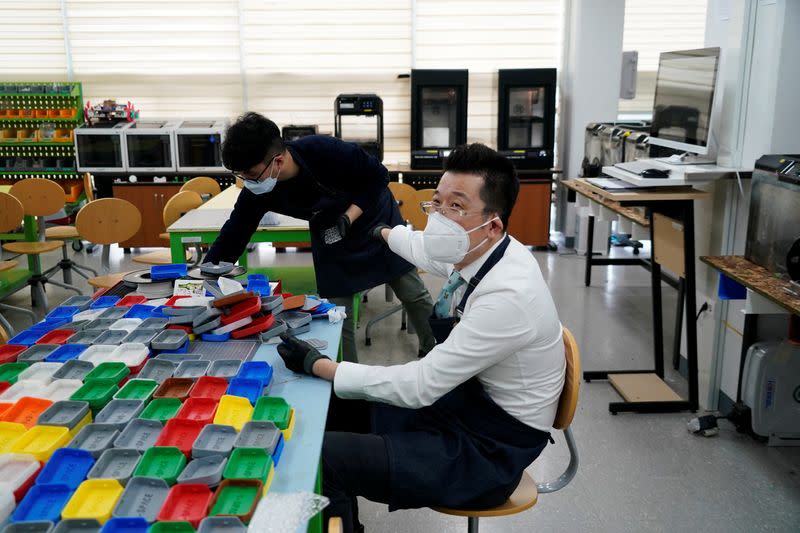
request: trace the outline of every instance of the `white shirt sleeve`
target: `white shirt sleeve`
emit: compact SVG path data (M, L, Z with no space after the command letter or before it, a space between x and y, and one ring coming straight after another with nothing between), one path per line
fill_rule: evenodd
M391 229L388 240L389 248L395 253L419 268L431 273L445 278L449 276L448 264L436 261L430 260L424 250L422 231L413 231L409 228L405 226L397 226Z
M432 404L457 386L491 366L516 352L531 341L532 331L525 315L504 290L478 296L473 294L475 301L444 343L438 345L424 358L401 365L387 367L371 366L345 362L340 364L335 375L334 389L337 396L347 399L366 399L408 408L420 408Z

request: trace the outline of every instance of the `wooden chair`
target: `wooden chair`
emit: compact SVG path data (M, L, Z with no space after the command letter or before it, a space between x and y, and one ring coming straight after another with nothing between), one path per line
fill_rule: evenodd
M103 198L88 203L79 212L76 219L76 226L81 236L94 243L102 246L101 264L105 275L89 278L87 283L96 288L108 288L117 284L128 272L110 273L110 245L128 240L138 231L141 224L141 215L137 207L128 201L116 198Z
M343 525L342 521L340 517L331 517L328 522L328 533L342 533L343 529Z
M415 191L416 195L414 209L411 215L413 217L412 224L415 230L424 230L427 225L427 215L422 210L419 203L427 201L431 201L435 192L435 189L422 189Z
M32 266L32 274L28 281L31 288L32 304L41 308L46 311L48 307L45 284L49 283L81 294L81 290L77 287L67 283L58 282L51 279L62 268L60 263L43 272L41 264L41 255L58 249L64 246L64 241L60 240L45 241L45 216L53 214L61 210L65 202L65 194L60 185L53 181L39 178L30 178L16 182L9 191L10 195L17 199L24 209L24 215L36 217L40 241L35 242L19 241L4 244L2 249L15 254L30 256Z
M580 381L580 358L579 349L573 335L567 328L563 328L563 338L565 346L566 370L564 387L560 396L557 413L553 425L554 429L563 430L570 454L570 461L564 472L557 478L550 482L537 484L525 471L517 488L505 503L492 509L472 510L441 508L432 508L438 512L455 516L468 517L468 533L478 533L479 518L514 515L531 508L538 502L538 493L551 493L564 488L576 475L578 464L578 451L570 428L577 406Z
M180 192L171 198L166 204L162 213L163 221L166 228L167 228L188 212L202 205L203 201L199 193L190 190ZM157 265L172 264L171 250L168 248L148 253L133 257L134 262L151 265ZM195 247L196 253L195 262L199 261L203 251L198 243ZM188 263L192 258L192 253L184 250L185 255L185 259ZM158 236L169 241L169 233L165 232Z
M180 188L180 192L189 191L194 191L201 195L203 201L207 201L221 192L221 188L218 182L213 178L205 176L200 176L192 179L187 182Z

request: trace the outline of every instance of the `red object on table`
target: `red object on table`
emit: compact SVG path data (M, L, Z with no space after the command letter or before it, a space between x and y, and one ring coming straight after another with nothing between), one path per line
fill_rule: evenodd
M292 310L297 309L301 309L305 304L305 295L293 295L295 296L284 297L283 307L284 311Z
M95 291L92 295L92 299L95 300L102 295L107 292L109 288L99 288L99 289Z
M192 445L203 428L206 424L195 420L179 419L173 418L168 420L155 443L154 446L174 446L181 450L187 458L191 456Z
M0 381L0 394L9 388L10 388L11 384L10 382L6 381ZM2 408L0 408L0 413L1 415L3 411Z
M187 333L187 334L191 334L193 332L192 327L184 325L176 324L171 324L166 327L166 329L169 329L183 331Z
M231 332L231 338L238 339L260 333L269 329L274 323L275 319L274 315L270 314L255 319L253 322L235 331Z
M33 486L35 481L43 466L40 462L39 468L15 490L13 492L16 501L19 502L25 496L29 489Z
M187 298L191 297L188 295L178 295L170 297L164 305L170 307L176 307L175 304L179 299Z
M147 299L146 297L138 295L127 295L120 299L114 306L131 306L137 304L141 304L146 303Z
M153 394L153 398L177 398L182 401L186 400L189 396L189 394L194 385L194 381L190 378L176 378L172 377L166 379Z
M18 354L25 350L27 347L23 345L5 344L0 346L0 364L15 362L17 359Z
M222 315L221 320L221 324L226 325L258 313L261 309L261 299L257 296L250 297L234 305L228 314Z
M70 337L75 334L75 330L63 329L57 329L49 332L44 335L36 341L36 344L57 344L61 345L65 344Z
M157 521L183 521L190 522L194 528L198 528L199 522L206 517L213 494L207 485L199 484L177 484L171 488L157 517Z
M210 399L218 401L226 392L228 385L227 380L221 377L205 376L200 377L192 388L189 395L190 399L195 398L199 398Z
M218 401L211 398L191 397L184 401L182 406L173 419L197 421L205 425L213 423L213 419L218 406Z

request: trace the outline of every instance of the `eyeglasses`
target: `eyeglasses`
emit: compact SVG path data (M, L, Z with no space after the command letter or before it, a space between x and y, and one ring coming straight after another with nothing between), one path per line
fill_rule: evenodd
M264 160L265 166L256 178L251 178L240 172L232 172L233 176L247 182L255 183L259 182L264 173L270 166L275 159L279 154L275 154L270 160Z
M425 214L429 216L434 213L437 212L448 218L454 219L479 214L483 214L484 210L473 212L468 212L462 209L458 208L439 205L431 201L420 202L420 207Z

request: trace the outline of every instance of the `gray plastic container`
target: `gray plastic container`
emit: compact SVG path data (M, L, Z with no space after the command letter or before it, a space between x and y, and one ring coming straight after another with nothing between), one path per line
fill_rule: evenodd
M231 426L218 424L209 424L204 427L199 434L192 447L192 458L200 458L215 455L219 455L227 457L231 452L237 436L235 428Z
M135 418L129 422L127 426L119 433L113 443L114 448L121 449L131 449L136 450L142 453L154 445L159 435L163 428L163 424L159 420L154 420Z
M183 317L187 316L192 317L196 316L208 308L204 306L188 306L186 307L165 307L162 311L164 315L171 317L176 317L180 316Z
M151 348L158 350L176 350L182 347L188 339L188 336L185 331L175 330L164 330L151 341Z
M165 354L160 354L155 357L156 360L161 360L171 362L177 365L184 361L202 360L202 354L186 353L163 353Z
M126 336L123 340L123 343L139 343L147 345L148 347L153 338L159 334L161 330L153 329L141 329L137 328Z
M120 482L123 486L127 484L131 477L142 455L136 449L122 449L112 448L106 450L100 457L88 473L87 479L114 479Z
M168 322L168 318L160 317L151 317L146 319L139 325L137 329L148 329L163 330L167 326Z
M288 328L285 322L281 320L276 320L272 327L265 332L261 333L260 338L263 342L287 332Z
M137 417L140 412L144 409L146 403L142 400L120 399L113 399L107 403L105 407L96 415L94 422L116 426L119 431L125 428L130 421Z
M275 449L280 440L281 432L273 422L269 421L251 421L244 424L234 443L234 448L264 448L272 455L274 455Z
M78 331L72 336L68 339L68 343L73 344L85 344L89 345L94 343L97 338L104 332L104 330L96 329L84 329L79 331Z
M60 346L57 344L34 344L19 354L16 361L20 362L33 363L42 361L55 350Z
M90 452L96 460L106 449L111 447L119 432L116 425L108 424L91 423L83 427L67 446L70 448L79 448Z
M97 320L109 319L113 319L115 320L123 317L130 309L130 307L124 306L116 306L107 308L104 311L98 315Z
M230 379L237 375L242 362L241 360L235 359L217 359L210 364L206 374L213 377L220 377Z
M195 328L200 325L210 321L221 316L223 311L213 307L204 310L193 317L192 324Z
M261 298L261 307L262 311L269 312L276 314L282 310L283 306L283 297L279 295L272 295L270 296L265 296Z
M67 306L78 307L81 311L89 308L89 307L93 300L91 296L79 295L75 295L70 297L59 305L62 306Z
M136 476L129 480L112 513L112 517L143 517L150 523L154 522L170 490L168 483L162 479Z
M124 330L106 330L99 336L94 340L93 344L100 345L117 345L121 344L124 339L128 334L128 332Z
M287 333L292 336L294 336L309 332L311 328L311 324L306 324L296 328L289 328L287 329Z
M84 329L91 330L107 330L110 325L114 323L118 319L114 318L96 318L89 323ZM114 309L112 308L106 308L109 309Z
M196 379L205 375L210 363L209 361L199 360L186 360L188 361L183 361L178 365L173 374L173 377L178 378L187 378Z
M53 375L53 379L74 379L82 381L86 374L87 374L95 367L91 362L74 359L65 362Z
M53 375L53 379L74 379L82 381L86 374L87 374L95 367L91 362L74 359L65 362Z
M193 315L183 314L185 315L180 315L170 316L169 321L169 325L191 325L193 320Z
M311 323L312 317L310 313L299 311L291 311L287 313L283 313L280 318L285 321L290 329L296 329Z
M197 533L247 533L247 528L238 517L228 516L210 516L203 519L200 523Z
M78 332L84 330L92 320L78 320L67 323L62 326L63 328L72 330Z
M221 317L215 317L208 321L199 325L193 326L193 332L196 334L200 334L208 332L221 326Z
M223 471L227 462L227 458L221 455L213 455L194 459L188 463L177 479L177 483L182 484L182 483L201 484L207 485L212 488L217 486L220 482L222 478Z
M99 532L102 526L96 519L66 519L60 521L53 530L52 533L95 533Z
M66 427L71 431L86 417L90 410L88 402L82 401L61 400L55 402L38 416L37 425L59 426Z
M146 379L150 379L161 383L168 378L172 376L177 366L174 362L162 359L149 359L146 363L138 375L138 378Z
M200 271L205 274L220 276L228 273L232 271L235 264L228 262L221 261L216 264L212 262L205 262L199 265Z
M30 521L28 522L19 522L6 525L2 532L3 533L51 533L56 525L51 521Z

